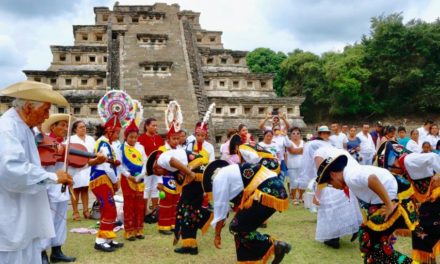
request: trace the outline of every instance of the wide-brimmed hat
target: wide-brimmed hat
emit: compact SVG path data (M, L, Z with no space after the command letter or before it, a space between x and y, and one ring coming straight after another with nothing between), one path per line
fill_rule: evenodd
M328 183L330 179L330 172L335 172L342 171L346 166L348 162L348 157L345 155L339 155L335 157L328 157L322 161L322 162L319 166L317 174L318 174L316 181L319 184Z
M412 152L408 150L397 142L392 140L390 140L382 143L379 147L376 153L376 160L375 162L377 166L387 169L389 169L393 166L394 162L398 159L405 153L410 153Z
M51 103L61 106L68 106L69 104L64 96L57 92L53 90L51 85L45 84L40 82L30 81L23 81L11 85L1 90L0 91L0 95L5 96L17 98L26 100Z
M203 173L202 186L205 193L209 193L212 192L213 184L213 180L215 176L218 172L218 170L231 164L224 160L215 160L208 164Z
M327 127L329 126L324 125L322 126L320 126L317 131L319 133L323 132L327 132L329 133L331 132L329 128Z
M146 165L147 176L149 176L154 175L153 168L154 164L156 161L159 155L163 153L162 151L156 150L152 152L148 158Z
M46 133L50 133L50 127L54 124L60 121L64 121L68 122L69 120L69 114L65 114L59 113L61 114L53 114L49 116L49 118L44 121L41 128L42 131L40 132ZM74 120L73 116L72 118L71 116L71 122L75 121Z

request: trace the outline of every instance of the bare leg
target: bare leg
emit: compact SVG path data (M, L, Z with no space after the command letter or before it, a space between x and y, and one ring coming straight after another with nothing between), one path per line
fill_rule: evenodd
M80 192L80 188L76 188L74 189L73 190L74 194L77 199L73 199L72 195L71 197L71 201L73 210L73 219L76 220L80 220L80 216L78 210L78 199Z
M89 205L88 187L82 187L81 190L81 199L83 206L83 213L84 217L88 219L90 218Z
M303 201L303 195L305 191L306 190L301 189L297 189L299 190L299 200L302 201Z
M152 209L153 211L157 208L158 204L158 198L151 198L152 202Z

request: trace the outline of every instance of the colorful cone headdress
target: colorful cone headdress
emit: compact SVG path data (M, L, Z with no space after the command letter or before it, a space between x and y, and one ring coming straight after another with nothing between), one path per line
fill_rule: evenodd
M180 132L182 124L183 124L183 117L180 106L177 102L178 101L170 101L165 112L165 123L168 133L167 131L167 136L168 138L175 134Z

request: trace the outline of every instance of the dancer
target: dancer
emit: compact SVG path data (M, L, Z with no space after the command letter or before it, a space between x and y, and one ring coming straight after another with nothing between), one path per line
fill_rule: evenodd
M359 165L352 163L348 163L348 155L342 155L332 152L325 156L316 158L315 162L318 169L318 176L316 180L320 188L325 188L327 184L331 184L335 188L342 190L350 190L358 199L364 214L364 222L360 229L359 234L360 249L365 263L412 263L412 259L395 250L390 242L393 232L398 228L408 228L413 231L417 223L410 216L411 212L414 211L414 204L408 204L404 206L399 203L397 182L393 175L387 170L373 166L367 165Z
M124 203L123 207L124 213L124 238L131 241L138 239L144 239L144 230L143 223L145 207L145 203L143 199L144 185L145 166L147 159L143 146L137 142L139 134L139 130L134 120L132 120L129 126L125 129L124 134L125 141L121 146L119 150L119 155L121 162L120 170L121 172L121 188L123 193Z
M147 175L165 175L173 173L177 186L176 187L181 195L177 208L174 245L178 243L179 239L182 238L182 246L174 250L175 253L196 255L198 254L197 233L198 228L204 234L207 230L213 214L205 208L202 208L203 196L204 193L201 185L202 173L202 166L208 165L208 157L197 153L187 152L182 149L177 149L164 152L158 151L153 152L148 159L147 164Z
M95 244L94 248L104 252L112 252L119 248L123 247L123 243L119 243L113 240L116 236L116 234L113 230L115 226L115 222L117 214L114 198L113 199L114 194L119 188L117 177L117 167L121 162L117 160L116 153L111 144L114 140L118 139L121 128L121 124L116 113L107 120L104 126L98 127L98 135L101 135L96 142L95 149L95 153L102 152L107 158L107 162L99 165L92 166L91 171L89 187L96 197L100 204L100 212L101 214L99 230L96 236Z
M234 203L234 210L236 213L230 224L229 230L234 236L236 248L237 263L266 263L271 256L275 254L275 257L272 263L280 263L285 255L291 250L291 246L285 242L276 240L272 237L268 235L259 233L256 229L265 222L277 211L282 212L288 209L288 193L285 188L282 181L276 173L259 164L236 164L230 165L227 161L219 160L209 164L204 173L203 178L203 185L205 192L212 192L214 201L214 220L210 223L215 229L215 235L214 244L217 248L221 249L221 231L224 226L230 209L229 202Z

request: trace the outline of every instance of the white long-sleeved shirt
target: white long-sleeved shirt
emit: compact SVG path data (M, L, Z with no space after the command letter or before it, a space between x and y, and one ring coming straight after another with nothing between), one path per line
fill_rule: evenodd
M421 144L420 144L417 142L411 139L410 139L407 144L406 147L409 150L414 153L420 153L422 152L422 148Z
M57 177L54 173L47 172L42 168L33 132L22 120L15 109L11 108L0 117L0 224L0 251L16 251L24 249L35 239L51 238L55 235L53 223L47 194L46 185L52 183L56 183Z
M407 155L404 160L404 164L407 171L411 179L416 180L427 178L433 176L435 172L440 174L440 156L437 154L432 152L430 153L412 153Z
M361 141L360 145L360 149L359 153L362 154L374 155L376 147L375 146L372 138L369 132L366 136L362 131L356 135Z
M137 176L135 175L131 175L129 171L129 170L122 160L122 151L124 151L120 148L118 148L116 152L117 152L117 159L121 161L121 165L118 167L119 171L120 174L126 177L131 176ZM139 143L137 141L134 147L137 151L139 151L142 156L142 168L141 175L145 175L146 171L146 167L145 165L147 161L147 156L145 152L144 147ZM124 146L125 146L126 142L123 142Z

